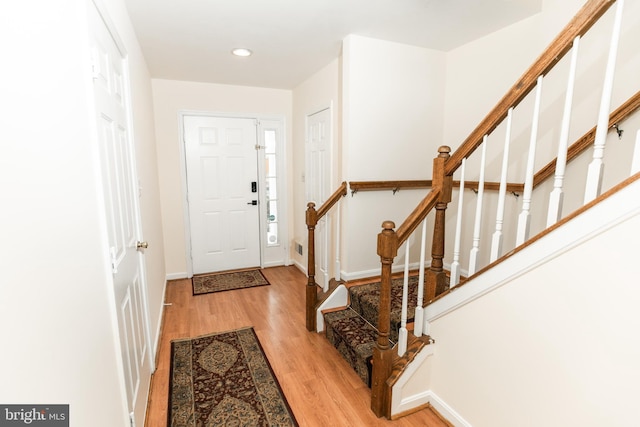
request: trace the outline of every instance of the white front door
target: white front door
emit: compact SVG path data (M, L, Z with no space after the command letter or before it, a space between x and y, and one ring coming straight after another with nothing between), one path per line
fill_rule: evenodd
M183 120L192 265L194 274L261 266L258 194L259 186L257 168L257 127L255 119L214 117L206 116L184 116Z
M330 182L331 170L330 154L331 134L331 109L324 109L307 117L306 165L307 173L307 200L315 203L318 210L331 194ZM329 244L330 222L328 217L324 216L318 223L315 230L315 262L316 282L327 291L330 277L329 268Z
M151 374L154 368L149 331L147 296L143 255L137 244L141 234L141 223L137 198L138 190L134 153L128 120L128 103L125 91L126 79L124 57L98 11L92 6L89 13L91 19L93 83L96 106L96 119L101 160L109 245L114 292L129 414L137 425L143 426Z

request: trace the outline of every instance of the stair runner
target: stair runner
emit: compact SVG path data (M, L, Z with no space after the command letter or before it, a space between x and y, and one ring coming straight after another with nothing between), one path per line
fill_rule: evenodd
M349 287L349 295L350 305L345 309L324 314L326 337L354 369L367 386L371 387L371 360L377 336L378 310L380 291L380 282ZM392 279L391 296L391 320L389 341L391 347L397 342L401 319L403 278ZM417 293L418 277L410 276L408 284L409 289L408 300L407 323L413 321L417 299Z

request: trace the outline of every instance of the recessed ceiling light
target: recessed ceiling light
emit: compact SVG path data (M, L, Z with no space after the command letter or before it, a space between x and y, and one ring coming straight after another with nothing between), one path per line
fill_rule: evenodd
M252 53L252 51L248 49L244 48L236 48L232 50L232 54L236 56L245 57L247 57L251 55Z

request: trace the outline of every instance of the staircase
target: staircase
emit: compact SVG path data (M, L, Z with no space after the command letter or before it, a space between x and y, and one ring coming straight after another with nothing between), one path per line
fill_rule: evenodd
M380 294L380 281L352 286L348 289L350 305L342 310L332 310L324 314L326 337L358 374L365 384L371 388L371 360L378 333L377 329ZM396 278L392 280L391 296L391 315L390 332L388 340L391 347L397 344L401 320L403 289L403 278ZM418 276L413 275L408 278L408 322L413 322L418 292Z
M432 180L412 183L397 181L344 183L316 212L314 203L309 203L306 215L309 237L307 299L307 329L316 330L317 286L315 280L314 227L346 193L349 185L353 195L357 190L396 189L401 187L430 188L427 194L399 226L388 220L383 222L377 241L377 252L381 262L379 283L350 287L348 308L324 312L326 336L371 389L371 410L378 415L391 419L420 405L408 398L406 406L400 402L402 391L394 386L419 352L412 345L449 314L533 267L533 256L518 256L525 252L541 251L539 242L568 224L584 230L580 216L640 181L640 134L635 113L640 107L640 94L632 83L624 94L625 101L614 110L611 101L615 55L623 2L619 1L612 27L611 45L602 87L597 88L601 105L591 109L598 123L583 123L587 131L570 145L568 129L572 116L573 89L580 77L576 70L579 41L616 1L590 0L537 60L523 75L455 151L441 145L433 162ZM627 158L634 160L602 187L606 139L622 138L618 124L629 122L636 142L628 144ZM550 141L537 136L538 127L557 129L557 156L542 160L550 162L535 172L534 161L538 140ZM571 58L569 81L559 95L541 91L543 81L569 51ZM491 165L497 164L502 156L502 169L485 165L485 150L488 145L494 147L503 146ZM405 279L395 277L393 266L402 245L405 250ZM468 341L479 334L456 334L458 323L451 321L445 346L453 347L451 335L460 335ZM511 134L517 119L532 114L529 129ZM544 96L559 100L558 105L564 104L564 111L544 110ZM408 388L422 399L429 399L429 383L419 393L414 382ZM407 274L409 266L420 259L419 280ZM565 183L570 174L574 181L569 189L582 192L578 197L566 197L569 187ZM518 271L503 273L508 261L520 265ZM620 156L612 159L609 170L620 171ZM464 356L472 355L482 345L473 341ZM509 159L510 148L512 153L529 153L526 159ZM517 174L509 171L510 161L521 164ZM539 126L539 119L544 116L558 121ZM486 219L489 207L495 212L494 225ZM456 221L446 219L447 208L456 212ZM459 359L443 350L445 360L455 362ZM432 241L429 255L425 251L427 233ZM426 233L427 216L432 218L433 229ZM409 250L421 245L420 254L411 256ZM494 378L488 378L479 387L489 387ZM532 111L516 108L521 104L533 106ZM508 202L510 195L520 199L521 204ZM471 323L492 318L481 314ZM450 368L449 379L454 379L458 371ZM500 374L505 368L501 367L486 371ZM469 195L476 209L466 207ZM430 378L430 366L420 378ZM507 182L507 176L517 176L516 182ZM581 166L566 167L572 160ZM492 182L491 172L500 176ZM410 238L422 244L410 245ZM422 239L417 235L422 224Z

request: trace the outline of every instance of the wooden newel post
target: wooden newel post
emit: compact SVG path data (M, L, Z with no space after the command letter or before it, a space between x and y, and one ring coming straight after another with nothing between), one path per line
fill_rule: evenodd
M433 299L437 294L441 293L445 290L447 278L443 268L443 261L445 249L445 213L447 208L447 204L451 202L453 176L445 176L445 166L446 162L450 157L450 147L446 146L442 146L438 148L439 155L434 159L433 168L432 189L440 189L440 195L435 207L436 212L432 245L432 258L430 268L427 273L425 297L426 301Z
M391 300L391 275L393 261L397 254L399 244L397 235L394 230L395 224L391 221L385 221L382 225L383 231L378 235L377 246L377 252L381 260L381 281L380 302L378 324L378 335L372 359L371 410L379 417L383 416L390 417L390 390L386 382L391 373L393 357L393 352L389 344Z
M307 268L308 274L308 280L306 288L306 326L309 331L315 331L316 327L316 322L315 309L317 302L317 285L315 282L315 228L317 224L317 212L315 209L315 203L310 202L307 204L306 217L306 222L308 230L308 264Z

